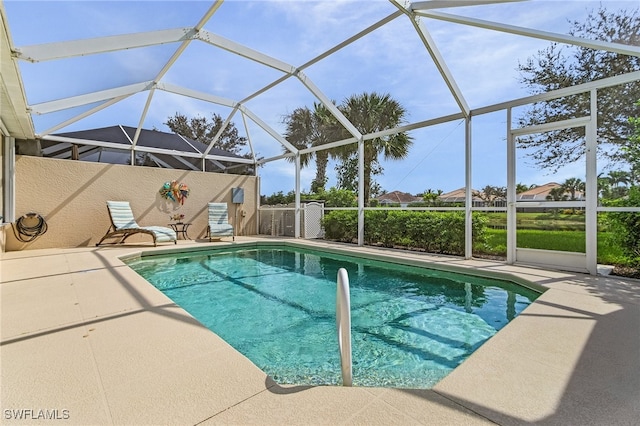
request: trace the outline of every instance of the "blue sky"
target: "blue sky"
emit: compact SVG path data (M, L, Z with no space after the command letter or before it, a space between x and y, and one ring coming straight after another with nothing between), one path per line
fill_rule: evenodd
M407 17L402 16L304 71L326 96L339 102L353 94L368 92L388 93L408 110L407 122L416 122L458 112L457 106ZM231 0L224 3L203 28L297 67L397 10L388 0L360 1L249 1ZM43 43L194 26L210 6L209 1L4 1L13 43L18 47ZM549 42L427 19L425 23L471 109L528 95L528 90L518 83L517 65L548 46ZM29 105L153 79L178 46L174 43L155 47L37 63L20 62ZM410 132L415 142L408 158L400 162L384 161L384 175L375 177L383 189L419 193L427 189L450 191L464 186L464 124L458 121ZM281 73L201 42L192 42L162 81L236 100L242 99L280 77ZM441 10L451 13L566 34L570 20L584 21L589 11L601 5L611 10L638 8L638 1L549 1L539 0ZM505 113L497 113L473 119L473 188L489 185L506 186ZM244 105L279 132L284 131L283 118L297 107L311 106L316 99L297 79L290 79ZM188 116L219 114L226 118L230 109L157 91L142 127L168 131L163 122L178 111ZM58 131L80 130L115 125L137 126L148 95L145 91ZM518 152L517 181L527 184L541 184L573 177L584 178L584 163L570 164L552 175L531 166L524 152ZM283 159L261 167L263 195L294 188L294 167ZM283 153L280 145L260 128L249 121L248 133L259 156L269 157ZM88 106L39 116L34 121L39 133L88 109ZM302 188L307 191L315 170L313 164L302 171ZM237 113L232 120L241 133L245 134L242 118ZM328 186L336 185L335 172L330 164Z

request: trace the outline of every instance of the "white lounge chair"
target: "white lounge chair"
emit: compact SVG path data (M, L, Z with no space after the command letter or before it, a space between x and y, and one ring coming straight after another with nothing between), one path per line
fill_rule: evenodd
M147 226L143 227L138 225L134 218L129 202L125 201L107 201L107 206L111 222L111 226L107 232L95 246L99 246L105 239L112 238L119 238L119 241L105 244L122 244L129 236L141 233L151 235L153 239L154 247L159 242L168 242L172 241L177 245L177 235L175 231L167 227L157 226Z
M232 225L228 221L228 208L226 203L208 203L208 226L207 231L210 243L213 238L218 240L225 236L232 236L232 240L235 240L234 229Z

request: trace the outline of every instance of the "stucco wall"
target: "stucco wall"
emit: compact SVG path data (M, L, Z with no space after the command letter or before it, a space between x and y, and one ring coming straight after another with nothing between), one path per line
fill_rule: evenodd
M0 131L0 165L3 167L0 167L0 216L4 216L4 185L5 165L4 160L5 140L4 136ZM0 220L0 224L4 223L4 217ZM0 234L0 243L2 238ZM4 246L0 244L0 248ZM2 233L1 228L0 229L0 233Z
M166 226L170 221L169 215L177 213L185 214L184 221L193 223L187 232L192 239L204 239L206 234L208 202L228 202L230 222L234 223L236 205L231 203L231 188L242 187L245 193L244 203L238 206L238 223L234 224L237 235L256 235L257 208L256 204L257 178L253 176L245 176L95 163L27 156L16 156L16 218L30 212L38 213L47 221L48 231L31 243L23 243L15 238L11 227L5 227L6 251L46 248L88 246L94 246L109 228L110 222L106 205L106 200L129 201L138 224L142 226L159 225ZM158 193L164 183L172 180L184 183L190 188L190 194L183 206L165 199ZM126 241L150 243L150 236L133 236ZM243 218L241 211L247 212Z

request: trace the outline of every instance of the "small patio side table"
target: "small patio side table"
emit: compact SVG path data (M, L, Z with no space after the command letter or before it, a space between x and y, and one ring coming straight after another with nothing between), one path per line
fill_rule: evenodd
M178 236L181 235L183 239L190 239L187 232L188 228L191 224L192 223L188 223L178 222L176 223L170 223L169 226L175 231Z

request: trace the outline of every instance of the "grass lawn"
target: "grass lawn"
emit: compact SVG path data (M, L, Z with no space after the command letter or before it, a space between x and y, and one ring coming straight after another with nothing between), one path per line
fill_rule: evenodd
M516 216L516 221L518 229L542 229L564 231L570 230L579 231L584 230L585 222L585 216L582 214L566 214L557 212L549 213L522 213L518 212ZM506 227L506 213L487 213L488 221L488 226L499 228Z
M566 231L523 229L517 230L517 246L521 248L527 248L553 250L585 253L585 231ZM597 241L598 256L597 261L604 264L617 264L626 262L621 249L612 243L610 234L606 232L598 232ZM486 254L501 255L506 255L506 230L494 229L487 229L486 233L487 237L487 247L483 249L476 246L475 251Z

